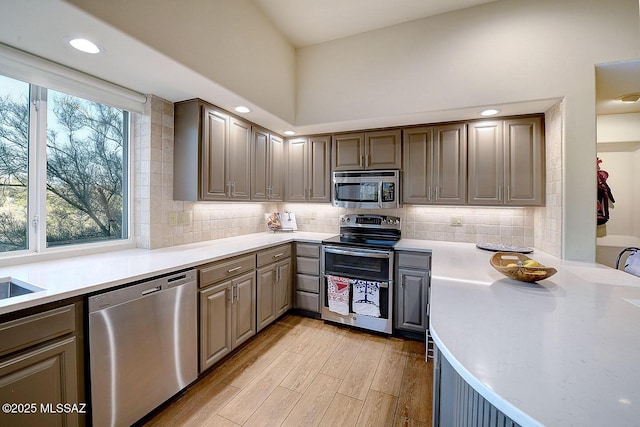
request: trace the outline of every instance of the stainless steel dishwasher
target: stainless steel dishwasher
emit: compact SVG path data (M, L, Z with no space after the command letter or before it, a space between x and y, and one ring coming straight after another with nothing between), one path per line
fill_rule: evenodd
M94 426L127 426L137 421L195 380L197 376L197 315L196 270L189 270L139 283L119 289L89 297L88 301L91 398L92 421Z

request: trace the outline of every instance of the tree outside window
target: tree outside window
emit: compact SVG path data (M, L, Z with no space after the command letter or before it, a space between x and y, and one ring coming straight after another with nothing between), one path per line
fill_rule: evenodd
M120 109L51 90L47 91L46 101L38 102L37 114L46 114L46 138L46 167L38 166L33 154L29 157L29 143L38 143L34 133L38 134L37 126L29 126L30 120L37 120L29 103L28 84L0 77L0 252L29 249L28 224L35 226L38 233L46 233L46 246L49 247L127 238L126 210L126 155L128 136L128 113ZM36 201L45 198L46 222L34 221L36 206L29 206L28 191L36 191L36 186L28 181L30 167L46 172L44 194L37 194ZM22 85L22 92L14 89Z

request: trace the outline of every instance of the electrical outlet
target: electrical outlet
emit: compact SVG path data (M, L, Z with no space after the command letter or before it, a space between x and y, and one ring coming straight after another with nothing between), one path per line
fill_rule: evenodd
M172 212L169 212L168 217L168 224L172 226L176 226L178 223L178 212L174 212L176 211Z
M462 226L462 217L456 216L452 216L450 220L450 222L451 226Z
M182 225L190 225L192 221L192 213L191 211L187 211L185 212L181 212L179 218L179 224Z

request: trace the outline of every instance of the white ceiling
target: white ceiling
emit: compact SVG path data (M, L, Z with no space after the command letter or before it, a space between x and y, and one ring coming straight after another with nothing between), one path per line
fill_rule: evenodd
M414 20L496 1L495 0L351 0L252 0L260 8L295 47L302 47L394 25Z

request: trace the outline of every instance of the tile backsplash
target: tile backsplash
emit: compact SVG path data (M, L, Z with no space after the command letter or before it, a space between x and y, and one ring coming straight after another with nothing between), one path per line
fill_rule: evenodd
M143 115L133 114L132 121L134 211L134 233L138 247L152 249L265 231L265 213L290 211L295 213L299 231L338 233L340 214L364 212L350 209L335 208L328 204L190 202L173 200L173 104L152 95ZM555 255L560 256L561 191L561 110L559 106L547 113L547 206L539 208L498 208L406 205L401 208L374 212L397 216L402 219L402 234L404 238L479 243L493 242L521 246L535 246Z

